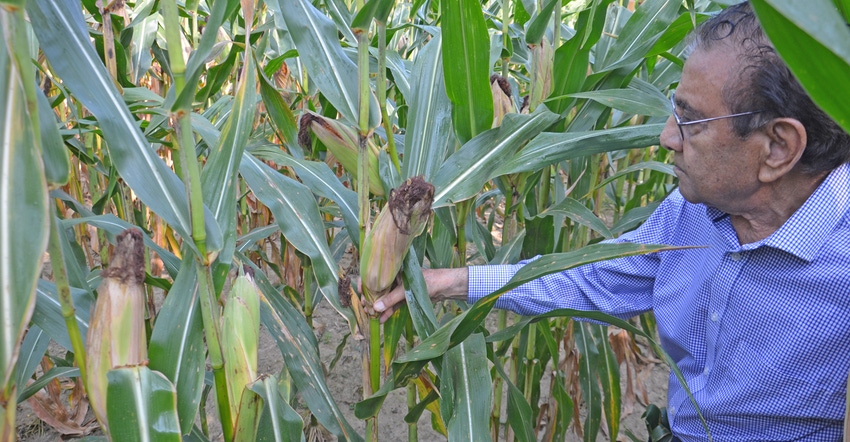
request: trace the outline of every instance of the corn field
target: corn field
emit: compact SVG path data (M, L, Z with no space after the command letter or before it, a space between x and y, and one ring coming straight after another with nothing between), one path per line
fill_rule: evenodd
M637 352L652 352L668 360L656 343L651 313L627 322L593 312L558 311L532 318L492 310L499 294L537 277L589 262L664 249L664 245L597 244L637 227L676 185L668 152L658 146L660 133L670 114L668 95L680 77L690 30L729 2L696 0L111 0L0 0L0 132L3 141L0 181L0 441L16 440L16 405L29 400L55 430L67 436L120 441L301 441L326 435L343 441L377 440L380 426L409 426L409 440L417 440L418 417L428 414L434 431L453 441L492 440L639 440L621 431L621 370L632 370ZM841 85L850 71L849 1L752 1L769 35L818 103L849 130L848 92ZM356 432L329 390L313 324L314 310L326 302L351 334L343 343L361 351L363 400L354 407L354 417L365 422L365 432ZM513 262L545 254L547 265L529 265L502 289L474 304L429 301L420 269ZM369 303L398 282L407 288L407 304L383 325L367 313ZM258 369L258 340L266 332L275 340L285 367L266 374ZM388 421L379 410L394 389L406 389L409 407L403 420ZM670 440L660 427L651 440ZM806 69L817 56L819 70Z

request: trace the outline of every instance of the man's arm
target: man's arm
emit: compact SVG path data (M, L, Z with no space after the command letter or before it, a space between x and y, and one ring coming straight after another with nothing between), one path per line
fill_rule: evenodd
M468 292L468 268L454 268L452 269L423 269L423 276L425 280L429 295L432 301L450 300L466 300ZM405 301L404 287L400 285L374 302L373 308L381 314L381 322L386 321L393 313L397 304Z

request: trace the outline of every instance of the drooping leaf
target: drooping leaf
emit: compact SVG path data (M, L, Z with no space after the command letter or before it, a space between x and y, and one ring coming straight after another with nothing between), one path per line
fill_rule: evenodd
M40 91L36 95L38 101L39 127L41 136L42 152L44 165L44 169L47 182L52 185L63 185L68 182L70 174L70 163L68 151L65 146L59 131L56 116L45 96Z
M313 270L322 293L335 309L353 325L355 321L351 310L342 306L337 293L337 275L336 264L330 252L325 235L323 224L315 199L309 189L296 181L282 175L245 152L239 171L259 200L271 210L287 241L310 258Z
M353 430L339 409L326 383L321 362L315 350L317 346L313 333L300 313L274 293L268 293L258 277L259 286L263 292L261 299L261 317L263 323L277 343L292 378L308 406L322 425L338 437L353 441L362 441L361 437Z
M71 341L69 336L59 300L57 289L54 283L40 279L36 290L37 296L36 305L31 320L53 340L68 351L72 351ZM75 308L74 315L84 343L86 338L89 325L89 316L95 300L94 296L88 291L72 287L71 294Z
M40 44L52 67L62 79L66 87L74 93L75 98L97 117L100 129L107 143L110 159L123 178L142 202L166 221L184 238L191 238L191 223L186 192L182 182L156 153L139 129L107 71L92 47L78 1L35 0L28 3L27 10ZM209 211L205 209L207 244L208 251L218 251L222 242L221 232Z
M596 368L599 357L595 343L588 328L593 325L577 321L572 323L576 343L579 353L579 379L587 412L584 422L584 442L595 441L600 427L602 410L601 392L596 375Z
M605 55L605 59L597 67L598 71L606 71L624 67L631 68L643 59L656 42L676 17L681 6L681 1L675 0L649 0L642 3L635 11L620 33L615 44Z
M658 144L664 124L646 124L638 126L629 126L621 128L584 132L544 133L537 136L512 158L502 163L495 174L499 175L540 170L547 165L556 164L565 160L592 154L634 148L644 147Z
M798 79L815 102L826 112L846 131L850 132L850 109L847 105L847 94L832 87L835 78L844 78L850 70L850 28L838 12L834 3L829 0L815 0L803 3L768 0L754 0L752 5L766 34L794 75Z
M307 0L290 0L285 3L284 7L279 7L287 27L298 50L299 56L312 80L327 99L343 116L350 124L357 126L359 112L358 77L356 64L345 54L340 46L336 28L329 18L323 14ZM369 128L376 127L380 122L380 112L375 94L370 94ZM270 0L275 3L280 0Z
M441 166L434 178L436 193L434 199L434 207L439 207L454 202L458 202L472 197L479 192L486 181L497 175L493 173L502 163L505 157L513 153L528 140L534 137L557 120L557 116L547 110L545 106L539 106L535 112L529 115L515 114L507 114L501 126L482 133L465 145Z

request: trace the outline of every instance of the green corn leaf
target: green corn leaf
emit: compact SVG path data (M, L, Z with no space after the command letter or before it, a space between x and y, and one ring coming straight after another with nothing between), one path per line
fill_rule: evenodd
M262 73L259 75L260 83L260 90L263 102L270 122L274 128L279 139L292 151L297 145L298 128L292 111L284 100L280 93L269 81Z
M525 40L526 44L531 45L539 44L542 40L546 30L552 20L553 11L556 4L560 4L558 0L548 0L538 12L538 14L532 19L525 36Z
M456 135L462 145L480 133L491 128L493 116L493 102L489 82L490 71L489 64L489 38L481 6L478 2L458 0L441 0L442 19L441 23L442 35L449 44L442 46L443 66L447 95L452 104L452 119Z
M111 439L129 442L158 442L181 441L181 434L176 407L176 393L173 386L163 375L143 366L113 369L107 373L108 382L107 399L109 404L108 415Z
M508 114L500 127L482 133L465 145L442 165L434 177L436 192L434 199L434 208L473 197L480 191L484 183L495 176L494 172L499 166L506 156L512 154L526 142L554 123L558 117L541 105L532 115Z
M238 170L244 151L253 128L257 100L256 87L256 69L249 49L245 55L244 65L240 75L231 111L222 131L218 144L211 150L206 164L201 173L201 178L204 200L222 231L223 241L222 249L218 257L219 263L230 264L236 241L236 204L238 196Z
M65 86L73 92L76 99L97 117L100 128L107 143L111 161L139 199L167 222L184 238L191 238L191 223L185 188L180 180L156 154L140 130L91 44L79 2L59 0L35 0L28 3L27 10L42 49L54 69L63 80ZM221 232L208 209L205 216L206 222L207 246L209 251L219 250L222 242Z
M639 6L619 34L616 42L606 54L604 59L597 68L597 72L604 71L610 71L624 66L630 70L643 59L667 28L677 16L681 4L681 0L648 0Z
M356 193L343 185L326 163L299 159L286 154L279 149L266 147L260 147L251 151L252 155L265 160L270 160L282 166L292 167L301 181L313 192L336 203L339 208L351 240L355 245L359 245L359 230Z
M267 291L262 283L259 284L263 292L261 296L261 314L262 322L276 341L294 382L308 406L322 425L339 438L357 442L363 440L351 427L339 409L325 381L321 362L315 350L317 346L313 333L301 314L278 296L274 288L267 298Z
M239 402L239 407L238 412L234 414L236 422L234 433L234 441L254 441L258 440L258 436L259 424L262 414L264 403L263 397L253 391L246 386L242 390L241 397L234 402Z
M848 94L842 90L836 91L834 84L836 78L844 78L850 70L850 28L838 12L834 3L829 0L816 0L803 3L768 0L753 0L752 5L767 35L793 73L816 103L836 121L846 131L850 132L850 107L847 106Z
M445 353L441 381L441 412L447 428L449 440L478 441L490 441L489 418L491 404L492 382L489 369L483 334L474 334Z
M419 175L429 181L443 161L447 154L453 150L456 142L453 136L451 114L452 105L446 94L446 86L443 74L441 45L443 37L438 33L424 46L415 59L411 76L410 109L406 133L405 152L402 174L404 179Z
M651 170L663 173L671 176L675 176L672 165L655 161L647 161L645 162L641 162L619 170L614 174L610 176L595 187L600 189L609 183L629 174L645 170Z
M669 116L670 112L670 100L658 91L655 93L648 93L640 90L629 88L624 89L602 90L576 93L568 95L569 97L591 99L601 104L630 114L652 116Z
M640 148L658 144L664 124L643 124L645 125L585 132L542 133L529 142L525 147L512 158L502 163L496 173L498 175L535 171L547 166L569 159L593 154L633 148Z
M16 385L18 393L17 404L26 400L28 391L26 389L27 383L35 373L39 366L48 348L51 339L49 335L36 325L31 325L28 330L21 345L19 357L17 362L16 373L17 378Z
M227 17L235 14L240 4L239 0L220 0L212 2L201 39L186 61L185 86L181 94L172 105L172 109L177 109L183 107L191 107L191 101L194 97L197 90L197 86L207 62L215 47L219 30ZM167 66L168 60L161 60ZM173 73L169 72L169 76L173 77Z
M597 375L600 381L603 398L604 415L607 422L608 432L612 439L616 440L619 430L621 414L621 394L619 365L608 338L607 327L597 324L588 324L589 328L597 343L598 358Z
M368 0L358 13L354 17L351 24L351 28L354 29L368 32L370 28L373 19L379 22L385 23L391 9L394 3L394 0Z
M549 207L545 212L539 216L544 216L556 214L563 214L575 222L598 232L608 239L613 236L611 232L605 224L589 209L582 203L574 199L566 197L558 204Z
M337 293L337 274L335 261L330 253L323 228L323 224L317 205L310 189L294 180L286 177L259 161L249 154L245 152L240 169L241 174L259 200L271 210L286 239L297 249L309 257L322 294L341 315L347 319L352 328L356 322L351 310L342 306Z
M579 378L584 401L586 405L586 414L584 422L584 442L590 442L595 441L600 427L602 410L601 403L601 394L596 374L596 367L598 363L599 355L591 335L587 328L593 325L577 321L572 323L577 348L580 354L579 359Z
M296 442L301 442L305 439L303 431L303 421L301 417L290 405L279 389L279 382L275 376L266 376L251 385L251 390L263 398L264 406L257 434L257 441Z
M35 381L25 388L21 390L17 399L19 403L36 394L52 381L62 378L75 378L80 377L80 372L78 367L64 367L54 366Z
M0 390L9 391L16 380L14 374L20 343L35 304L35 290L48 238L48 209L47 192L40 147L36 142L36 129L31 123L37 116L29 116L23 81L33 81L22 76L12 56L7 51L12 45L8 40L24 22L23 11L11 12L0 8L0 99L0 134L4 134L0 143L0 169L0 274L0 311L3 317L0 323ZM7 414L6 406L15 407L13 400L0 406L0 422L10 417L14 419L14 408Z
M130 81L135 84L139 84L139 80L145 75L150 68L152 63L151 49L159 24L159 14L155 13L145 17L140 21L136 22L132 27L133 31L132 43L130 47L130 60L132 68L132 74Z
M507 418L509 424L514 431L516 438L521 442L531 442L536 441L533 415L531 407L521 391L515 386L500 364L496 363L493 367L507 387L508 393Z
M57 289L54 283L43 280L39 280L36 292L37 299L35 308L33 312L32 321L53 340L68 351L73 351L65 320L62 314ZM75 318L84 343L85 341L89 325L89 316L95 301L93 294L85 290L72 287L71 294L75 308Z
M292 0L286 2L284 7L278 7L299 53L299 57L306 67L311 79L328 100L344 117L350 125L358 126L359 104L357 65L343 52L337 35L337 31L331 20L320 12L308 0ZM369 128L373 128L380 124L380 109L374 94L370 94ZM272 0L268 3L276 3L280 0Z
M68 182L70 174L70 162L68 150L65 146L60 134L56 116L51 107L44 94L39 91L36 95L38 102L39 125L45 174L47 182L51 185L63 185Z
M149 348L150 368L163 374L175 387L177 394L177 412L182 434L188 434L192 429L201 399L203 388L206 355L204 345L203 325L200 308L197 269L192 257L188 256L182 263L173 285L161 308L150 339Z

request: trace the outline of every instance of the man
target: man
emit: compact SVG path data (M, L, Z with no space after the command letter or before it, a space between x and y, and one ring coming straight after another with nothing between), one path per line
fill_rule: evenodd
M769 44L747 3L731 7L700 26L674 99L674 111L661 135L661 144L672 152L680 185L639 229L624 235L615 242L708 246L607 261L544 277L502 296L497 307L535 315L556 308L596 309L625 319L654 309L663 347L679 365L716 441L794 440L833 441L841 439L850 350L850 137L812 102ZM473 302L505 284L521 265L507 265L424 271L428 288L433 299L464 299ZM682 441L705 440L706 436L695 409L675 377L669 378L668 409L673 434ZM374 304L386 319L405 294L398 288Z

